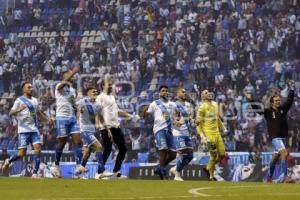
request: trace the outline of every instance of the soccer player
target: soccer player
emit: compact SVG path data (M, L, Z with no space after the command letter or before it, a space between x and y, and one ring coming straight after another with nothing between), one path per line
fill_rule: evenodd
M281 169L283 170L284 182L289 182L292 180L288 177L287 172L287 159L288 151L285 146L285 142L288 135L287 114L289 110L293 103L294 95L295 82L291 79L289 82L289 89L290 89L287 100L284 104L281 103L281 99L279 95L275 95L270 98L270 108L260 109L257 104L251 104L252 109L256 109L254 111L259 114L264 115L267 123L267 127L270 139L275 150L272 159L270 163L269 171L267 181L272 183L272 177L274 173L276 163L280 160ZM250 102L255 102L253 99L251 94L247 94L246 97Z
M183 168L190 163L193 158L193 151L192 140L189 132L192 127L192 123L193 115L194 111L192 105L187 101L187 94L185 88L179 88L177 91L177 97L178 101L175 102L175 106L176 105L172 131L175 145L177 153L177 158L176 165L170 169L171 173L175 176L173 180L179 181L183 181L180 174Z
M59 166L60 161L63 151L63 149L70 135L72 136L72 140L75 147L75 154L77 167L76 168L76 175L87 171L87 169L81 166L82 158L82 143L80 135L80 129L77 123L76 114L76 105L75 100L76 96L76 92L72 85L74 81L73 77L80 69L79 67L75 67L74 69L64 73L63 77L63 81L57 84L55 89L56 107L56 136L57 140L56 153L55 169L54 171L56 177L61 178L61 174Z
M198 109L196 118L197 130L200 135L202 142L208 145L208 149L210 153L210 158L207 166L203 170L207 175L210 181L216 181L214 174L215 165L220 162L225 155L225 149L223 141L221 136L220 131L225 131L225 128L220 118L218 105L217 102L213 101L213 94L208 91L209 90L205 90L201 92L202 103Z
M18 135L19 133L18 141L19 145L18 146L18 153L5 160L5 162L3 166L3 170L6 171L13 162L19 159L24 157L26 154L27 147L30 143L32 145L35 153L34 158L34 166L32 178L38 178L37 174L39 169L40 164L41 144L41 137L37 126L38 118L42 119L44 121L48 121L51 125L51 120L47 118L47 117L39 108L38 104L38 100L32 96L33 90L33 85L29 82L24 82L21 86L23 95L16 99L12 108L9 114L12 116L16 116L18 123Z
M95 151L96 152L96 156L98 160L98 167L97 172L94 179L99 179L104 177L105 166L103 160L103 148L101 144L95 136L96 130L100 125L104 123L103 118L101 114L101 105L95 101L97 95L97 91L95 87L87 87L87 97L80 100L77 104L80 115L79 116L80 127L81 135L85 148L83 158L81 165L85 167L87 163L91 153Z
M112 88L113 82L111 78L107 77L101 81L100 86L102 91L100 95L95 100L101 105L102 109L102 115L104 119L105 126L101 127L101 135L103 142L104 149L103 156L104 165L105 164L112 150L112 143L114 142L119 150L114 167L113 172L112 178L121 178L123 177L120 171L121 167L126 155L127 149L125 144L124 135L120 127L120 123L118 117L121 116L125 117L129 120L131 120L133 116L126 112L119 109L114 96L112 93L113 92Z
M166 167L170 162L176 158L176 153L173 139L172 130L172 120L171 116L173 111L175 107L174 103L168 100L168 87L164 85L159 87L159 99L152 102L149 106L145 106L143 116L146 117L150 114L154 116L154 125L153 130L155 137L156 145L159 152L159 165L157 169L156 168L156 172L159 176L162 181L167 175L167 171Z

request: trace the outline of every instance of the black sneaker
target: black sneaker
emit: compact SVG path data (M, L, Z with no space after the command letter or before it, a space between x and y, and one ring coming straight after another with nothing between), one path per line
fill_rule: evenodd
M114 176L118 178L122 176L121 172L117 172L113 174L115 175Z
M209 177L209 181L216 181L218 180L214 177L210 178Z
M124 175L122 175L122 173L118 171L118 172L113 173L113 176L118 179L125 179L128 178Z

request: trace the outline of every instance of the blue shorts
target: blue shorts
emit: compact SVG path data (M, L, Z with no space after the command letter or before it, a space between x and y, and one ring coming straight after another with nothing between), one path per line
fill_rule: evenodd
M57 117L56 120L56 137L59 138L63 137L67 137L71 134L76 133L80 133L80 129L77 123L76 117Z
M83 131L82 133L81 131L81 138L83 141L84 146L90 147L91 145L97 141L97 137L96 139L95 134L94 132Z
M174 144L176 148L176 150L191 149L193 149L192 141L190 136L173 136L174 142Z
M30 144L34 145L35 144L41 144L41 137L39 133L37 132L27 132L23 133L19 133L18 138L18 149L28 148L26 147Z
M171 150L175 151L175 148L173 140L173 136L171 131L167 130L164 129L157 132L155 136L156 148L157 146L158 150Z
M275 153L277 153L281 150L286 149L285 144L286 139L284 138L273 138L272 140L272 144L275 150Z

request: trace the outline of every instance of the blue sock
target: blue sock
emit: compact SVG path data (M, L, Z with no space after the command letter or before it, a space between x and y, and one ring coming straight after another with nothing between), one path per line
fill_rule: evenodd
M35 154L34 157L34 167L33 174L37 174L38 172L41 160L40 158L40 154Z
M163 168L161 165L158 165L156 169L157 172L163 175L163 174L166 170L164 166Z
M183 155L178 155L176 159L176 171L179 172L183 169Z
M85 167L88 161L88 158L83 158L82 161L81 165L84 167Z
M56 155L55 165L57 165L58 166L60 162L61 157L63 152L62 149L56 149L56 152L55 157Z
M9 163L11 163L19 159L20 158L22 158L16 154L14 155L12 155L9 160Z
M166 169L164 168L166 167L163 167L159 165L158 165L156 169L155 168L155 173L159 175L160 179L162 179L163 180L167 173Z
M83 153L82 152L82 144L76 144L75 147L75 155L76 159L75 157L76 163L78 165L80 165L82 162Z
M105 171L105 167L103 159L103 153L101 152L96 152L96 156L98 159L98 168L97 173L99 174L104 172Z
M271 180L273 176L275 169L276 165L271 162L270 164L268 176L268 179Z
M181 155L179 156L176 164L176 171L178 172L182 171L182 170L185 166L189 164L189 163L193 158L193 154L191 153L192 154L187 154Z
M285 160L281 160L281 168L283 172L285 178L286 176L287 178L287 161Z
M160 171L163 176L166 177L167 175L167 169L164 167L160 167Z

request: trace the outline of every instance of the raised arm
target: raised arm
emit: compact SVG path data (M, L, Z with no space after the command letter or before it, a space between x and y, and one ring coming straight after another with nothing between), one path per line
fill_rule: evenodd
M63 80L60 82L57 89L60 90L66 85L69 84L70 79L78 72L80 71L80 67L78 66L68 72L64 74Z
M287 100L283 105L282 108L287 112L289 110L293 103L294 99L294 93L295 83L292 79L291 81L290 79L289 84L290 89L289 94Z

